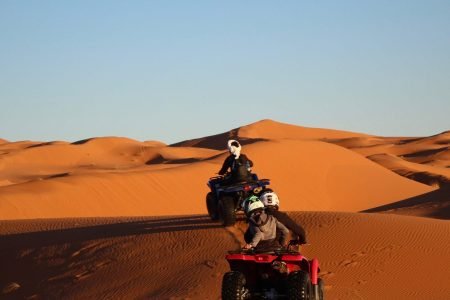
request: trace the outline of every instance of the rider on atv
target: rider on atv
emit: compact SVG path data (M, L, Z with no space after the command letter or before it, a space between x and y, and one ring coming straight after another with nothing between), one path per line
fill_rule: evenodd
M306 233L303 227L291 219L286 213L279 211L279 199L276 193L271 190L272 189L266 188L268 189L263 189L259 196L259 198L263 203L265 207L266 213L274 216L289 229L297 236L297 240L300 245L307 244Z
M264 204L255 196L250 197L250 198L254 197L256 199L250 199L245 208L245 212L248 219L249 225L248 229L244 237L246 244L243 249L248 249L252 248L263 249L275 248L280 246L284 247L290 231L272 215L266 214L264 210ZM279 237L277 241L277 231L279 233Z
M230 154L225 160L222 167L218 173L220 175L225 175L230 168L230 176L225 178L221 183L222 185L226 185L237 182L244 182L252 180L250 169L253 165L253 163L245 154L241 154L241 150L242 148L239 142L235 140L228 140L228 149Z
M307 244L306 233L303 227L291 219L286 213L279 211L279 207L280 203L279 199L276 193L272 189L268 188L264 188L258 193L249 197L244 201L243 206L244 211L247 211L249 205L255 201L259 201L263 203L265 212L267 214L273 216L286 227L293 232L296 237L295 239L299 245ZM248 228L244 235L246 242L251 239L249 230Z

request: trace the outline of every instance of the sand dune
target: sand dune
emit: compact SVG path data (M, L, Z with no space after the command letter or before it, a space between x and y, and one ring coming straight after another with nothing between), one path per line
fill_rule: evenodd
M449 148L449 132L427 137L381 137L342 131L302 127L265 120L220 134L169 145L156 141L139 141L118 137L93 138L71 143L62 141L44 142L27 141L11 142L0 140L0 263L6 272L0 272L0 299L99 299L219 299L221 278L228 267L224 257L228 249L235 249L243 243L242 233L246 225L242 222L226 229L205 217L206 180L217 172L227 154L225 147L228 138L238 138L244 145L244 152L255 162L253 172L272 180L272 186L281 198L281 207L306 228L310 245L302 249L308 257L317 256L321 262L321 276L326 280L326 299L448 299L450 292L447 282L450 275L450 251L448 247L450 233Z
M369 155L378 154L381 149L387 150L388 153L400 156L414 156L415 152L419 156L433 155L438 150L448 147L450 143L450 132L447 131L442 133L428 137L371 137L353 138L331 139L328 141L359 152Z
M27 148L28 147L35 145L42 144L42 142L26 141L17 141L15 142L6 142L1 144L0 147L1 154L8 154L11 152Z
M155 158L151 160L147 161L147 164L156 164L165 163L174 164L187 163L191 163L204 160L213 157L220 155L223 152L219 151L205 148L179 147L164 147L159 150L159 155Z
M322 210L345 211L358 211L368 207L372 207L382 202L389 203L397 199L403 199L432 190L428 187L405 179L345 149L327 143L311 141L280 140L271 142L260 142L246 146L246 153L257 162L254 169L263 177L270 177L274 187L281 197L283 208L287 210Z
M410 162L400 158L397 156L389 154L376 154L368 157L371 160L378 163L383 166L403 176L419 182L422 182L431 186L442 186L450 184L450 168L443 168L431 165L415 163Z
M183 142L171 147L156 141L140 142L132 139L116 137L93 138L70 143L58 141L52 142L34 142L28 141L0 144L0 219L116 216L201 214L205 212L204 197L207 191L206 179L218 171L226 155L225 142L232 135L245 142L244 150L255 163L254 172L272 180L272 186L280 195L285 210L312 210L355 211L364 210L411 198L431 191L447 182L450 169L430 164L410 161L412 153L416 161L419 156L439 156L445 164L445 150L440 151L448 140L448 132L426 138L385 138L341 131L301 127L268 120L264 120L219 135ZM404 176L398 176L388 170ZM426 186L416 181L430 185Z
M205 212L204 197L207 192L206 179L219 170L226 154L219 155L215 155L210 159L179 165L175 165L162 169L153 169L139 168L125 172L103 173L64 174L43 180L2 187L0 195L0 219L43 218L150 215L156 216L165 215L199 214ZM327 143L312 141L281 140L268 142L258 142L246 146L246 152L255 162L254 170L261 177L270 177L274 188L280 195L284 210L313 210L358 211L404 199L431 191L433 188L401 177L350 151ZM201 149L175 149L159 151L168 157L172 154L178 161L182 154L187 157L217 154L215 150Z
M201 159L217 153L211 149L190 149L168 148L163 143L154 141L140 142L124 138L107 137L103 138L95 138L76 142L71 144L64 142L38 143L20 143L11 145L7 144L0 148L4 153L0 159L0 179L7 183L1 185L14 184L57 177L66 176L70 174L91 173L108 171L113 172L135 169L160 159L159 163L166 162L174 163L178 161L187 162L191 159Z
M446 131L439 134L428 137L382 137L344 131L326 129L302 127L278 122L271 120L263 120L258 122L237 128L230 131L216 135L181 142L173 145L174 146L202 147L207 148L221 150L225 149L226 141L231 138L239 139L245 145L264 140L284 139L305 140L317 140L335 144L349 149L366 157L369 157L376 154L387 154L394 155L408 162L423 164L434 167L430 173L432 177L444 179L439 184L445 183L450 177L442 173L447 173L450 166L450 131ZM410 174L415 173L415 168L407 169ZM376 162L389 169L390 164L384 166L380 160ZM419 180L418 181L429 185L428 180ZM403 176L407 172L396 172ZM417 181L417 179L411 176L407 177ZM390 169L395 172L397 169Z
M333 139L327 141L347 148L358 153L403 176L433 186L442 186L450 183L450 174L449 170L450 164L450 132L446 132L428 137L412 138L385 138L381 137L367 138L355 138Z
M313 139L313 140L356 137L370 137L369 135L339 130L305 127L278 122L266 119L258 122L241 127L238 130L238 137L253 139L299 139L308 140Z
M21 287L7 295L24 298L28 297L82 299L106 298L123 299L219 299L220 293L221 277L228 267L224 257L228 249L236 249L242 244L242 232L246 226L243 222L232 228L225 228L210 222L206 216L187 216L174 218L80 219L2 222L0 264L10 272L0 272L2 288L15 283ZM319 212L291 213L294 219L306 228L311 245L302 248L307 257L318 257L321 262L321 276L325 279L326 299L447 299L450 290L447 283L450 272L450 250L447 243L450 232L450 223L439 220L391 215Z
M230 139L237 139L244 145L258 141L264 140L279 139L317 140L324 139L339 139L357 137L369 137L368 135L357 133L336 130L304 127L274 121L269 119L265 119L251 124L230 130L230 131L219 134L180 142L172 145L173 146L199 147L220 150L225 150L227 141Z
M379 212L399 214L444 219L450 220L450 186L446 186L437 190L404 200L366 210L366 212Z

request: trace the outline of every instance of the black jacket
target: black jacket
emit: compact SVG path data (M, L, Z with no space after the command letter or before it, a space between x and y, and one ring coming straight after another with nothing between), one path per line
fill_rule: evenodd
M230 154L225 160L221 169L218 174L223 176L230 168L231 179L237 181L246 181L250 179L250 172L248 169L253 166L253 162L247 158L246 154L241 154L237 160L233 154Z
M274 216L297 236L298 240L299 240L300 244L307 244L306 233L303 227L290 218L286 213L276 210L267 210L267 213L272 215Z

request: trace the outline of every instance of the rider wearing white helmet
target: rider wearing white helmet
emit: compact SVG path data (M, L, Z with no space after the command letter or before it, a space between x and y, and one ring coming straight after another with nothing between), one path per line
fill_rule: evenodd
M279 210L279 199L276 193L274 192L270 189L265 189L261 194L259 198L263 203L265 207L269 210Z
M279 211L280 202L277 194L270 188L265 188L267 189L262 190L260 194L259 198L264 205L266 213L274 216L281 222L289 229L294 233L299 244L306 244L307 242L306 237L306 233L304 229L301 225L290 218L286 213Z
M230 154L225 160L222 167L218 173L220 175L225 175L229 169L231 175L229 183L236 182L247 181L251 180L251 176L250 169L253 165L253 163L246 155L241 153L242 147L237 140L229 140L227 143L228 151L229 149Z
M256 198L256 200L252 200L246 201L247 205L246 203L244 210L248 218L251 220L257 216L259 216L264 210L264 204L257 198L258 197L252 196Z
M264 205L256 196L256 199L248 199L247 203L245 207L245 212L248 218L249 226L244 237L246 241L245 249L253 248L258 246L258 248L273 247L277 237L277 230L280 234L279 241L278 241L281 246L285 246L289 234L289 230L272 215L269 215L264 212Z
M248 213L251 212L250 205L254 203L255 202L261 202L257 196L255 195L251 195L251 196L244 200L242 204L242 209L248 217L250 217ZM253 205L252 208L254 207ZM264 208L264 205L263 206Z

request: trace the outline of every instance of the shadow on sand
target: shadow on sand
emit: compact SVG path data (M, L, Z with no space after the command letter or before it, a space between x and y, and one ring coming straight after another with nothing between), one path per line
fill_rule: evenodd
M447 220L450 219L450 184L445 186L431 192L396 202L381 206L362 211L363 212L383 212L391 210L398 210L414 208L422 209L423 208L432 208L423 216L434 218Z
M146 234L150 234L190 230L195 230L219 228L224 227L217 223L213 222L206 216L190 216L188 217L181 217L161 218L149 217L147 220L143 217L131 217L126 221L120 221L125 218L117 218L118 223L94 225L80 227L76 220L68 219L67 223L78 227L74 227L63 229L51 230L4 235L0 236L0 255L5 249L31 247L35 248L67 243L80 242L99 239ZM53 220L53 222L59 222L62 220ZM98 219L100 224L102 219ZM51 223L51 219L47 221ZM140 219L135 221L132 219ZM82 223L83 221L77 220ZM10 221L4 221L5 223Z
M223 228L219 223L214 223L206 216L182 216L169 218L145 217L135 217L68 219L31 220L27 221L1 221L0 226L4 229L22 226L28 222L37 228L48 227L64 223L67 228L63 229L49 230L44 229L40 231L5 235L0 236L0 264L2 268L0 275L0 299L58 299L65 298L64 292L65 288L74 284L81 279L100 268L98 264L106 264L115 259L108 251L111 244L108 240L112 238L131 237L138 235L151 235L155 234L206 229ZM85 249L89 249L90 240L95 245L90 255L89 251L79 256L78 254ZM6 291L10 286L15 287L14 291ZM103 246L102 241L106 242Z

